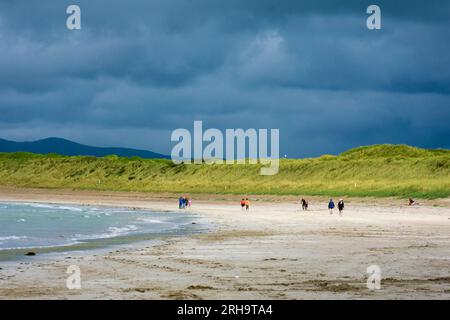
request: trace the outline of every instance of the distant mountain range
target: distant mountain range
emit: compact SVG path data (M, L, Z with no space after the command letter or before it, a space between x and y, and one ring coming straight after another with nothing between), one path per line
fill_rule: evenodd
M170 158L166 155L165 155L149 151L125 148L105 147L94 147L81 144L61 138L47 138L41 140L30 142L17 142L1 139L0 140L0 152L10 153L13 152L27 152L39 154L46 154L53 153L68 156L76 156L80 155L100 157L111 155L115 155L123 157L135 157L133 156L144 158Z

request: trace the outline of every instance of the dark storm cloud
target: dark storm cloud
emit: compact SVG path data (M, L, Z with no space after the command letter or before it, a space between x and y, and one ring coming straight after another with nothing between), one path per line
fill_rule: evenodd
M205 126L223 128L280 128L282 153L295 156L335 153L354 146L376 143L405 143L427 147L450 147L450 98L450 43L450 1L434 1L432 5L421 1L377 1L382 8L383 30L370 31L365 27L366 9L372 1L233 1L95 1L1 1L0 9L0 137L27 140L51 136L61 136L92 144L140 147L162 152L170 152L170 131L178 127L191 127L193 120L203 120ZM82 31L67 31L65 9L70 4L79 4L82 10Z

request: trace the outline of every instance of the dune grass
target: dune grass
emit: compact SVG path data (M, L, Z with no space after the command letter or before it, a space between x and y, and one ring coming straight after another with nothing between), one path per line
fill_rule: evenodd
M432 199L450 197L450 150L434 150L422 149L401 145L377 145L353 149L336 156L326 155L318 158L300 159L281 159L279 174L272 176L259 176L260 165L229 165L185 164L175 165L170 160L156 159L122 158L111 156L100 158L82 156L70 157L55 155L39 155L24 153L0 154L0 185L22 187L65 188L97 190L191 193L264 194L291 195L301 195L399 197L404 198L411 197Z

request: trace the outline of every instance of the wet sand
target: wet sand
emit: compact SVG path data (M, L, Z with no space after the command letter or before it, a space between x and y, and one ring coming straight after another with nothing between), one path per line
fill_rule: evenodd
M210 233L167 239L155 245L139 243L129 247L62 254L39 255L14 262L0 262L0 299L318 299L450 299L450 199L420 201L420 206L408 207L402 199L347 199L344 215L340 217L336 212L331 217L326 208L326 198L308 197L310 204L308 212L301 211L298 197L253 196L250 212L242 212L239 206L240 197L227 195L193 195L193 206L190 210L214 223L217 228ZM30 189L19 189L0 187L0 201L17 201L129 207L168 211L177 211L177 200L171 194L117 193L112 192ZM66 288L67 267L76 264L81 270L82 289L70 290ZM366 288L367 268L375 264L381 268L381 289L373 291Z

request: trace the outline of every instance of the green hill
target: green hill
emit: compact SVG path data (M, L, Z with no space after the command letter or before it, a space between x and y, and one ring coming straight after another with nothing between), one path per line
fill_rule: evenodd
M355 159L356 158L369 158L380 157L384 158L393 157L409 157L411 158L424 157L441 156L450 155L450 150L442 149L424 149L413 147L406 145L401 145L384 144L378 145L366 146L355 148L342 153L340 156L342 157Z
M275 194L299 194L303 195L401 197L436 198L450 196L450 150L430 150L401 145L377 145L353 149L336 156L323 156L318 158L300 159L281 159L279 174L272 176L259 176L260 165L197 165L185 164L175 165L170 160L158 159L123 158L111 156L101 158L89 157L70 157L54 155L38 155L26 153L0 153L0 185L26 187L65 188L104 190L191 193Z

